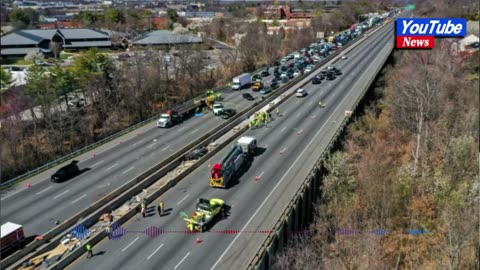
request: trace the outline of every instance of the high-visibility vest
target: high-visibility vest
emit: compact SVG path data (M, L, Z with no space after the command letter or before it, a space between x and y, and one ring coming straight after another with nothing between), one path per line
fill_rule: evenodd
M89 244L86 245L86 250L89 251L93 250L92 249L91 245Z

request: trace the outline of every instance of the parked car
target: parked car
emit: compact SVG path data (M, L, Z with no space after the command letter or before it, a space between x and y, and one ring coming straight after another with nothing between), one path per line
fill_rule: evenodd
M236 112L234 109L225 109L222 114L221 117L223 119L228 119L237 113Z
M247 93L243 93L242 96L244 99L250 100L254 100L255 99L251 94Z
M79 168L77 165L78 161L72 161L71 163L61 168L54 173L51 177L51 181L54 182L61 182L69 179L73 177L78 175L80 172Z

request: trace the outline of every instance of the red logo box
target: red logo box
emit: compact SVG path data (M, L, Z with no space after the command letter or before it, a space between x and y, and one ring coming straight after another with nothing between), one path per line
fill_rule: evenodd
M429 49L434 48L434 36L397 36L396 39L396 47L400 49Z

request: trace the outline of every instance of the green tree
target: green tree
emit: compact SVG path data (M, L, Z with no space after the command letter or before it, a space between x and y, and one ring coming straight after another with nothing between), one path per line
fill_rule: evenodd
M13 79L11 74L9 71L2 68L0 70L0 89L8 89L12 85L14 80Z
M27 92L32 99L34 105L41 105L41 111L44 117L50 117L52 104L55 101L56 97L54 90L50 86L50 79L48 75L47 77L43 67L34 65L29 68L27 75L27 81L26 88ZM37 118L32 106L30 109L33 119Z
M76 82L73 77L71 72L67 69L63 69L58 62L50 70L50 77L52 84L52 86L55 90L56 96L64 96L65 105L67 109L69 108L68 103L68 94L74 90L76 86Z
M29 9L15 9L10 13L9 18L10 21L15 28L24 28L38 21L38 14L35 10L31 9L27 8Z
M105 11L105 18L108 23L116 24L119 23L123 23L125 20L125 18L121 10L120 10L116 8L110 8Z
M167 12L167 14L172 23L172 24L177 22L178 18L178 15L176 11L172 9L168 9Z
M31 62L35 65L36 64L38 64L44 60L44 56L41 52L31 51L23 58L27 61Z

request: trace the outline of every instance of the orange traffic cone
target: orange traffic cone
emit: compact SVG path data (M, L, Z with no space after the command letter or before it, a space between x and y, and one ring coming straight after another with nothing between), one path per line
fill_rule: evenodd
M201 243L201 241L197 236L196 243L199 244Z

